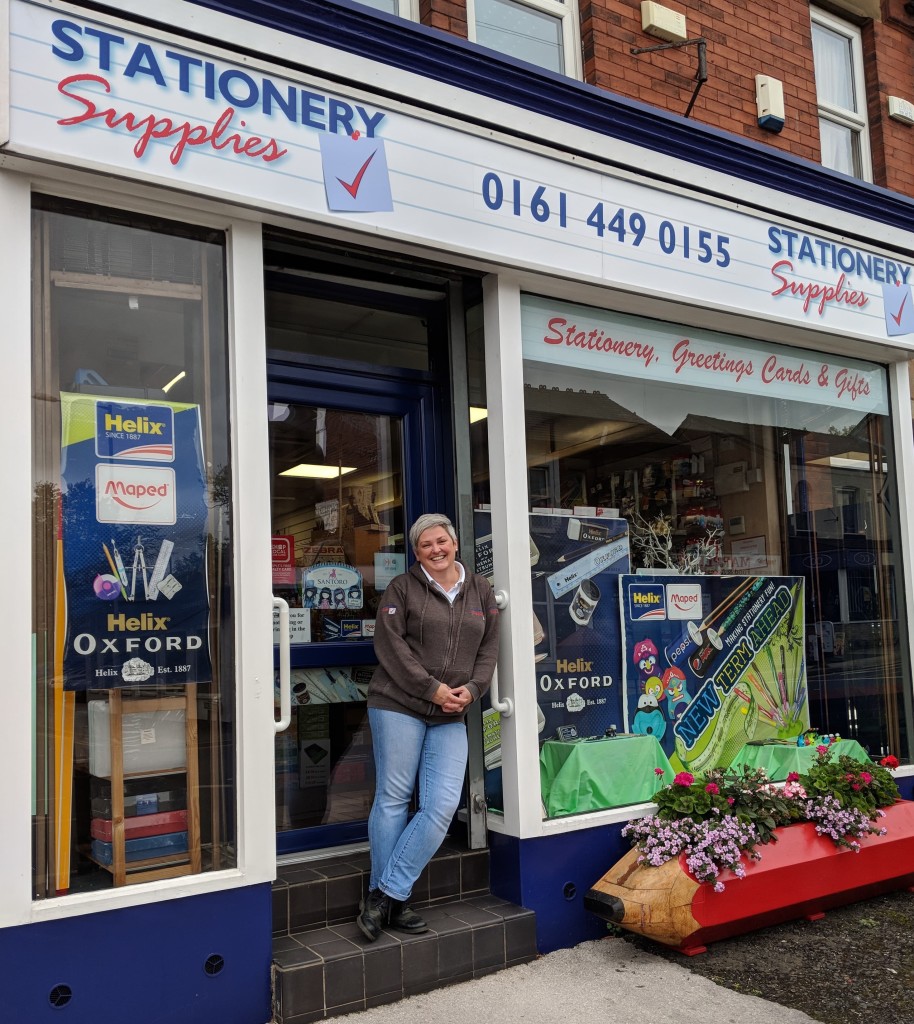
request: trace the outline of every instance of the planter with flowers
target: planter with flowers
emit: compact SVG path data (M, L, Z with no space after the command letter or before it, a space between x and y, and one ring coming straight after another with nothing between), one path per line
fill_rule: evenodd
M707 943L799 917L816 918L835 907L914 884L914 802L901 801L891 771L899 765L893 756L865 766L844 755L833 759L828 747L820 745L812 769L802 777L793 772L784 785L772 784L762 769L714 770L697 779L685 771L656 794L657 813L628 823L624 831L634 848L608 871L585 896L584 906L601 918L692 955L705 951Z

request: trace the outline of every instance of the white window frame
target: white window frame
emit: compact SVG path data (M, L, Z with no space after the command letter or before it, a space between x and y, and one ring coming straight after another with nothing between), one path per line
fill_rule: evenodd
M859 176L864 181L872 181L872 163L870 143L862 41L860 30L848 22L836 18L816 8L809 8L813 31L817 24L849 40L853 70L853 89L857 112L823 102L822 98L817 96L818 113L820 118L849 129L858 138L860 163Z
M395 0L395 4L396 10L391 13L406 20L419 21L419 0ZM371 6L373 10L376 10L368 0L357 0L367 6Z
M582 76L582 68L578 0L514 0L519 4L558 19L561 25L563 62L566 76L580 80ZM477 42L475 0L466 0L467 10L468 39L472 42Z

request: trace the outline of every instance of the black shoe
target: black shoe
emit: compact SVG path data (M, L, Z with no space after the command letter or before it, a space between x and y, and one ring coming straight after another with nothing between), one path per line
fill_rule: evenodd
M359 928L369 941L375 941L380 935L389 912L390 898L379 889L372 889L364 900L360 902L360 913L356 922Z
M416 934L428 931L428 926L424 919L411 908L406 902L402 902L391 899L389 903L389 913L388 922L391 927L410 934Z

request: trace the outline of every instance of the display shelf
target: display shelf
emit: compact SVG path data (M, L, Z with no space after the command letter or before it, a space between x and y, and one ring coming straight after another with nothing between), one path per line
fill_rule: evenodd
M197 705L195 684L187 684L180 695L136 698L125 698L119 689L110 690L107 700L110 776L95 776L110 782L110 861L107 856L109 843L97 847L89 854L90 860L111 873L115 887L201 872ZM135 858L129 855L128 842L141 842L128 840L125 819L125 782L138 779L171 778L184 775L186 782L186 828L156 837L171 844L172 852L178 844L187 847L170 853L168 845L158 852L143 848ZM124 771L124 715L178 711L184 712L184 764L176 767L159 767L146 771ZM177 838L186 830L186 840Z

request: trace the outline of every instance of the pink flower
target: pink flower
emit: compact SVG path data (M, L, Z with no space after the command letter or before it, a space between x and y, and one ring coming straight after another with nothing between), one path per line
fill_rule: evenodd
M858 783L854 783L851 787L853 791L858 791L861 789L861 785Z
M861 782L865 785L869 785L873 780L873 776L869 773L863 770L860 774L860 778Z
M719 791L719 787L716 783L710 782L705 786L705 792L712 794L718 794L720 790Z
M788 782L798 782L800 777L798 773L794 772L790 772L785 780Z
M691 786L694 782L694 776L688 772L679 772L674 779L674 784L686 787Z
M654 774L659 777L663 776L664 774L664 769L660 767L656 767L654 770Z
M727 803L732 806L735 802L735 798L731 797L727 797Z
M815 748L819 754L823 754L828 752L828 747L824 745L819 745Z

